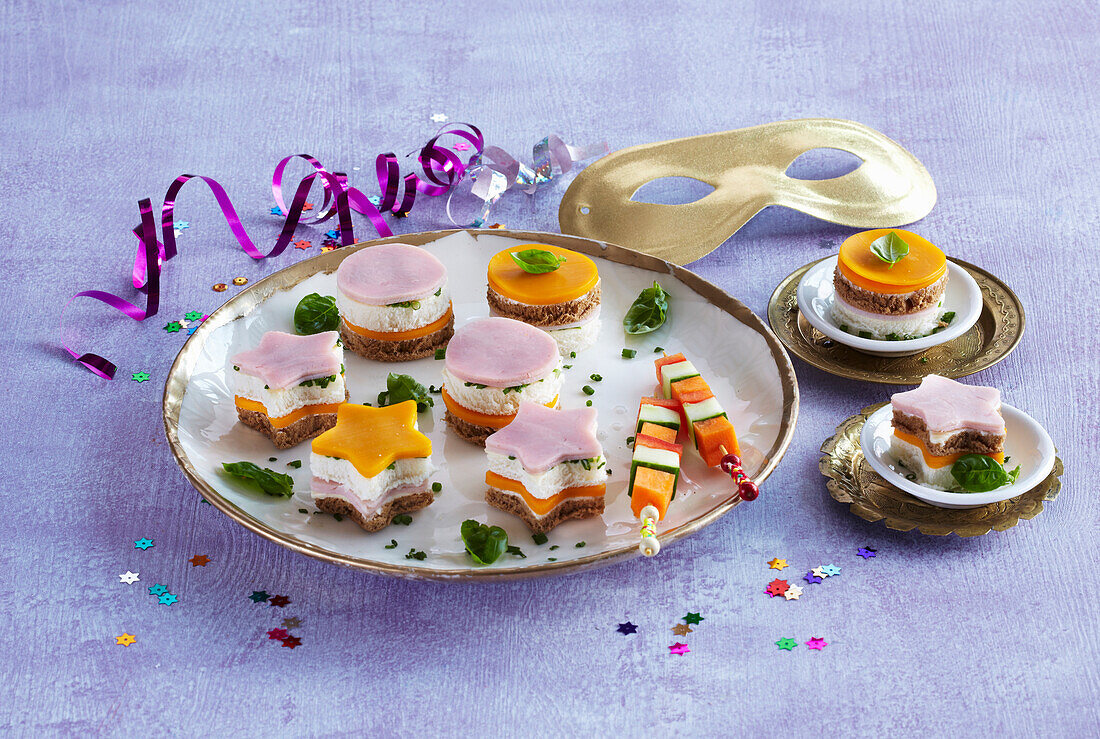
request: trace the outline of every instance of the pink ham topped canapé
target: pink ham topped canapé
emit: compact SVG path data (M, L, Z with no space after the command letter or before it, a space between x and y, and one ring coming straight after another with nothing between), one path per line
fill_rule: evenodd
M938 375L929 375L924 378L918 388L892 395L891 402L894 411L922 419L928 431L938 433L969 429L993 435L1002 435L1006 432L1001 410L1000 392L997 388L966 385Z

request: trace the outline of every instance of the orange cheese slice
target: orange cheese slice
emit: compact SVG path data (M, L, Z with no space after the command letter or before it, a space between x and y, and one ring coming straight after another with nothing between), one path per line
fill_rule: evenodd
M265 406L260 402L235 395L234 402L238 408L248 411L257 411L269 416L269 421L272 427L278 429L284 428L307 416L319 414L330 414L336 412L341 403L314 404L303 406L286 415L279 417L270 417Z
M452 306L450 304L447 310L441 318L425 326L404 331L390 332L379 332L357 326L343 319L343 323L352 331L367 338L383 341L402 341L419 338L436 332L443 328L453 316Z
M606 491L606 484L598 484L568 488L549 498L543 499L532 496L520 482L500 475L491 471L487 471L485 479L487 485L520 495L529 508L537 515L541 516L545 515L566 499L581 497L603 497Z
M515 414L497 415L487 414L469 409L461 405L449 395L444 387L441 392L447 409L458 418L472 424L497 429L504 428L515 418ZM558 395L546 406L551 408L557 407Z
M584 296L595 287L599 279L598 271L594 262L585 255L555 246L539 244L525 244L509 248L492 256L488 266L488 283L493 290L506 298L529 305L551 305L571 301ZM527 273L516 264L509 254L529 249L536 249L548 251L567 260L554 271L540 274Z
M874 292L890 294L902 294L925 288L937 282L946 272L946 256L944 252L917 234L899 229L876 229L855 234L844 241L838 254L838 267L842 275L855 285ZM872 242L893 231L909 245L909 254L893 264L884 262L872 253L870 247Z
M373 478L396 461L402 459L430 457L432 450L431 440L416 428L417 406L416 401L411 400L393 405L377 408L345 402L338 407L336 426L326 431L312 441L312 451L317 454L350 461L362 477Z
M895 428L894 433L898 438L915 446L921 450L925 463L931 468L937 469L952 465L962 457L970 453L957 453L940 456L932 455L924 444L920 438L899 429ZM1003 465L1004 459L1004 453L986 454Z

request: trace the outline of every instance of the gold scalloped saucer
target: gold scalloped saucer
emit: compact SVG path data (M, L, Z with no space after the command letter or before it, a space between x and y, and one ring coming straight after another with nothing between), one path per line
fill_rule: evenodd
M1014 350L1022 338L1025 322L1023 307L1016 295L1000 280L985 270L953 257L953 262L967 271L979 285L983 301L982 311L977 323L961 336L912 356L883 357L866 354L830 339L808 323L799 310L796 297L798 285L804 274L822 259L805 265L784 279L774 291L769 301L767 316L772 330L789 351L813 366L838 376L884 384L918 384L923 377L933 373L953 378L969 375L1000 362Z
M1044 510L1043 502L1053 500L1060 491L1063 466L1061 459L1056 457L1054 468L1045 480L1024 494L1005 501L970 509L948 509L929 505L890 485L867 464L860 445L860 433L867 418L885 403L865 407L859 414L849 417L837 427L835 435L822 443L819 470L828 479L827 487L832 497L839 502L848 504L851 513L870 522L883 521L888 528L907 532L915 528L924 534L941 536L954 533L961 537L980 536L992 530L1003 531L1015 526L1021 518L1032 519Z

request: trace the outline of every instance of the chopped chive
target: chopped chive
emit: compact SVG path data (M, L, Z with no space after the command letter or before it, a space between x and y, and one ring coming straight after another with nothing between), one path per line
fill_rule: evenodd
M395 524L409 526L412 522L412 517L407 514L398 514L392 518L391 522Z
M559 548L559 545L553 545L549 547L549 551L553 551Z
M268 461L271 462L276 462L278 458L274 457L269 457Z
M591 386L587 385L582 387L582 392L587 395L593 395L595 391Z
M590 408L593 404L592 400L587 400L586 402L586 406Z
M599 382L603 380L602 375L593 373L595 374L590 374L590 380L594 381L595 382Z
M338 514L334 514L334 516L335 520L339 521L343 521L343 517L341 514L337 513Z
M586 542L584 541L580 541L575 544L575 548L582 548L586 546Z
M540 545L545 544L548 540L547 534L539 532L533 535L532 538L535 544Z
M432 491L435 493L439 493L442 489L442 484L439 482L434 482L432 485Z
M637 350L624 348L622 351L622 358L631 359L635 357L637 353Z
M654 348L654 353L660 353L664 351L663 347L658 346Z
M442 347L435 349L434 356L435 360L441 360L445 359L446 352L445 348Z
M299 513L308 514L308 510L304 508L299 508L298 511Z
M296 469L301 468L302 464L302 460L294 460L287 463L287 466Z
M389 549L393 549L397 547L398 543L396 539L391 539L391 543L387 545L386 544L384 548Z

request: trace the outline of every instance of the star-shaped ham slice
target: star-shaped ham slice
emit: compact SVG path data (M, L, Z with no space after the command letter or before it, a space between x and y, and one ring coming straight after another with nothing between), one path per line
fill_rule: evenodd
M1001 404L998 388L966 385L939 375L929 375L924 378L918 388L893 395L890 402L894 410L923 419L928 430L935 432L949 432L964 429L973 429L992 434L1004 434L1005 424L1000 412Z
M256 348L239 353L232 358L231 362L241 372L258 378L273 389L290 387L306 379L329 376L340 372L342 353L337 346L338 332L333 331L303 336L276 331L265 332Z
M520 405L514 420L502 429L488 437L485 449L490 453L516 457L527 472L542 473L567 460L589 459L602 455L602 446L597 438L597 414L594 408L584 408L555 410L539 404L525 402Z
M375 477L398 459L430 457L432 450L431 440L417 429L417 401L410 400L379 408L349 403L341 404L338 409L336 426L324 432L312 441L312 453L348 460L365 479Z

